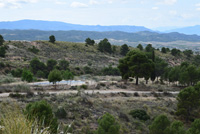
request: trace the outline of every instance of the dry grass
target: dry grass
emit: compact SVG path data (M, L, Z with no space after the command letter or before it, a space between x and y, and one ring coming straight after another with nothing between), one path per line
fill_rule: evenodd
M36 121L31 121L27 120L27 119L18 106L10 107L6 106L2 106L1 108L2 113L0 117L1 121L1 129L0 134L50 134L50 133L47 128L42 127L37 124Z

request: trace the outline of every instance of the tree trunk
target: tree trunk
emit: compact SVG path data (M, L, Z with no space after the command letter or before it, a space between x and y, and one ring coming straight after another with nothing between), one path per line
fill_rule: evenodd
M148 80L146 80L146 84L148 84Z
M136 77L136 85L138 85L138 79L139 79L137 75Z

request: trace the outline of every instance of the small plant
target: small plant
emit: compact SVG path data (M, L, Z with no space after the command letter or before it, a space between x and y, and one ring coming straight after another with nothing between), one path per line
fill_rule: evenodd
M88 89L88 86L86 85L81 85L80 88L83 89Z
M58 108L58 109L55 114L57 118L58 117L60 119L66 118L67 114L64 108Z
M150 119L150 116L145 112L147 111L141 110L131 110L129 114L134 118L138 118L137 119L145 121Z
M47 127L49 126L52 133L56 133L58 128L58 125L57 118L55 118L51 107L46 101L38 101L40 102L29 103L26 107L24 111L25 115L27 116L29 120L32 120L37 119L39 124L45 124L43 125Z

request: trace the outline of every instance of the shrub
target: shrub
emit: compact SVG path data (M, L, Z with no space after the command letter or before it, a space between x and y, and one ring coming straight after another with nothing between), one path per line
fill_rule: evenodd
M113 68L110 64L110 66L103 69L102 68L102 73L105 75L111 75L116 76L120 76L120 72L118 68Z
M67 114L64 108L58 108L58 109L55 114L57 118L58 117L59 119L66 118Z
M113 116L111 114L107 113L103 115L102 118L99 119L98 122L99 125L97 130L97 134L119 134L120 132L120 126Z
M150 119L150 116L145 112L147 111L141 110L132 110L132 112L131 110L129 114L134 118L139 118L137 119L141 120L145 121Z
M0 129L0 133L3 134L49 134L48 128L47 128L43 126L38 125L35 121L30 120L27 120L26 116L22 114L21 110L17 107L9 107L7 106L3 108L1 106L1 111L4 111L2 112L0 117L1 119L1 126L3 127L2 132Z
M19 68L15 70L10 71L12 72L10 73L15 77L21 77L23 72L23 70Z
M33 80L33 74L28 70L24 69L22 75L22 81L32 82Z
M0 76L0 84L9 83L15 82L16 81L13 77L13 76L9 74L5 76Z
M87 89L89 87L86 85L81 85L80 88L83 89Z
M14 87L13 86L13 91L16 92L30 92L30 86L25 84L21 84L19 85L18 85Z
M39 52L39 48L38 50L34 45L32 48L28 48L29 51L35 54L37 54Z
M86 66L82 69L84 69L85 74L92 74L93 72L93 71L90 67Z
M27 116L29 120L34 120L34 119L38 120L39 125L40 124L44 123L44 126L48 127L49 126L50 126L50 130L52 133L56 133L57 131L58 125L57 118L54 117L52 109L50 105L45 101L38 101L40 102L36 102L27 104L24 112L26 116Z
M170 125L170 122L168 118L166 117L168 116L163 115L159 115L159 116L155 118L152 124L152 125L149 126L150 134L165 134L166 130Z

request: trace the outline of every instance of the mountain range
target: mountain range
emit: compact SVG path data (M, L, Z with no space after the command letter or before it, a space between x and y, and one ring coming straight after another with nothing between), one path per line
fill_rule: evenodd
M95 40L100 40L106 38L116 40L122 42L137 42L141 41L146 42L153 42L151 41L160 42L164 42L183 41L196 42L200 42L200 30L200 26L187 27L168 30L160 32L161 31L154 31L145 27L139 26L115 26L85 25L73 24L55 21L51 21L29 20L19 20L21 21L0 22L0 34L2 34L6 40L26 40L30 41L37 40L48 40L49 35L55 35L57 40L62 41L80 42L84 42L85 39L89 37Z
M62 22L54 21L50 21L32 20L19 20L21 21L0 22L0 29L19 30L31 30L29 29L48 31L60 31L58 30L67 31L73 30L84 31L95 31L99 32L112 31L119 31L133 33L143 31L153 31L149 29L142 26L128 26L124 25L114 26L109 26L91 25L83 25L66 23Z

